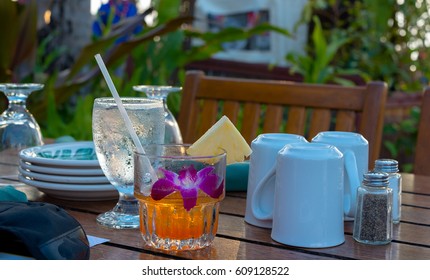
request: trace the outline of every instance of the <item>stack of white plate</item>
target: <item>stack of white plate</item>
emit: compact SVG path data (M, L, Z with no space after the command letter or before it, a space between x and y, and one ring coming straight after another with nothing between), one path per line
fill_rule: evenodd
M20 153L19 176L20 181L28 185L33 186L50 196L70 200L100 200L115 199L119 196L115 188L111 185L101 169L95 153L94 145L92 141L81 141L77 142L50 144L23 149Z

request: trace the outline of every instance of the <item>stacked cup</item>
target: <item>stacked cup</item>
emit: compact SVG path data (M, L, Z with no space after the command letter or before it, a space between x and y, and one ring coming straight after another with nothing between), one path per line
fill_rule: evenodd
M308 141L302 136L293 134L279 133L269 133L265 134L262 134L252 141L251 145L252 153L250 157L250 162L248 182L245 219L246 222L253 225L265 228L272 228L272 219L268 216L263 219L257 219L252 212L251 202L257 185L275 166L277 154L286 144L295 143L305 143ZM269 213L274 201L274 192L275 182L273 178L267 184L268 191L261 194L261 200L265 202L262 206L262 212Z
M345 173L346 175L344 181L344 205L345 221L352 221L354 218L356 206L356 195L358 187L361 185L361 180L366 172L368 172L368 162L369 154L368 141L360 134L351 132L337 131L325 131L317 134L312 140L313 143L322 143L336 146L344 156L345 160Z
M312 139L310 144L303 137L291 134L263 134L253 141L251 147L253 151L250 160L246 214L245 221L254 225L267 228L272 228L271 236L274 240L287 245L312 248L321 248L341 245L344 241L344 218L349 219L354 216L356 200L356 190L360 184L359 178L367 171L368 157L368 143L360 134L348 132L322 132Z

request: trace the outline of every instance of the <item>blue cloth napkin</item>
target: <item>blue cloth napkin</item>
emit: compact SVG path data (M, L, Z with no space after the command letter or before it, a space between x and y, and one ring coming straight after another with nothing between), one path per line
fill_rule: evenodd
M55 139L55 143L60 143L73 142L77 141L71 136L65 135L66 136L62 136Z
M20 191L16 190L13 186L9 185L5 185L7 186L0 186L0 202L3 201L10 201L23 202L27 202L28 200L26 194Z
M226 191L245 191L247 190L249 171L249 163L250 162L246 161L244 162L240 162L227 165L226 172Z

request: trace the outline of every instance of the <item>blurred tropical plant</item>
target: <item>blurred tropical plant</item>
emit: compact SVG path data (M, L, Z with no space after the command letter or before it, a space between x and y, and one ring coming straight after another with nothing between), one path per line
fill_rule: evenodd
M339 45L333 57L329 56L332 52L326 52L331 59L324 71L320 69L319 73L326 73L328 69L359 70L367 75L363 79L381 80L386 82L389 87L389 93L395 92L410 93L419 93L423 91L423 87L428 85L430 77L430 64L427 60L430 55L430 42L427 37L430 26L429 0L414 1L394 0L308 0L303 16L303 21L310 24L310 28L314 32L320 28L324 38L330 42L347 38L345 42ZM416 137L416 124L419 117L419 110L411 107L410 116L398 122L384 124L384 147L392 158L398 159L403 172L409 172L413 169L410 158L414 153ZM314 53L310 53L307 59L317 64L318 58ZM315 23L314 17L318 18L321 24ZM311 43L315 44L315 38L311 37ZM297 61L299 66L303 65L302 61Z
M268 24L264 23L248 29L236 28L226 28L216 32L203 32L193 29L190 21L179 29L161 37L157 37L152 41L145 42L145 46L141 48L137 48L132 52L133 61L140 62L134 66L134 71L129 73L129 78L122 81L127 84L125 90L127 92L131 91L131 86L137 84L173 84L182 85L185 76L184 69L190 62L200 60L208 59L214 54L223 50L224 43L227 42L246 39L254 35L270 31L279 33L285 36L291 36L287 30ZM161 24L179 16L179 12L180 0L158 0L153 2L154 8L158 13L156 20L156 24ZM180 93L171 93L168 98L168 105L172 112L177 115L180 105ZM194 39L204 43L200 44L192 44L188 47L184 47L186 42Z
M392 123L389 125L385 125L384 130L385 139L383 143L385 147L389 152L393 158L397 159L399 163L399 167L402 172L413 172L413 167L412 160L415 153L415 146L417 138L418 130L418 125L420 117L420 108L416 107L412 107L410 114L410 117L400 121L396 123Z
M0 82L16 82L21 80L24 76L29 74L34 65L34 60L37 43L37 5L36 0L30 0L26 1L26 5L23 5L18 2L2 0L0 3L0 33L2 37L0 51Z
M324 35L321 23L318 17L313 17L314 28L311 37L311 41L306 50L307 52L304 56L296 53L288 53L286 59L290 64L290 72L301 74L303 77L303 81L307 83L326 83L330 82L345 85L353 85L352 81L342 77L346 75L359 75L367 78L367 75L363 72L356 69L345 69L333 64L334 60L340 48L348 43L350 39L348 38L332 38L332 41L328 42Z
M427 38L430 27L429 18L428 1L380 0L308 0L302 20L311 24L314 16L319 18L325 38L349 38L346 42L339 47L330 65L342 69L358 69L374 80L381 80L386 81L391 91L400 90L406 92L414 92L422 90L423 83L427 83L430 77L430 65L424 58L430 56L430 42Z
M183 16L179 13L181 0L153 0L151 8L141 13L122 18L114 23L115 5L122 1L111 1L109 9L111 13L101 27L102 32L94 37L94 41L84 47L70 68L62 71L57 70L45 72L53 60L62 53L60 48L50 56L45 54L43 60L39 57L35 60L38 65L29 67L30 75L20 80L37 80L46 84L42 93L32 96L28 106L40 125L44 136L54 138L64 135L69 135L79 140L88 140L92 138L91 131L91 111L94 98L101 96L111 96L94 60L94 55L98 53L102 55L117 88L122 96L136 96L141 94L132 90L132 86L138 84L181 84L185 66L191 61L208 58L213 54L222 49L222 44L229 41L238 40L260 33L269 31L280 32L288 37L288 31L266 24L258 26L245 30L238 28L229 28L217 33L204 33L190 29L193 18L189 16ZM180 94L169 96L169 106L175 114L179 110ZM199 38L203 41L202 45L184 48L184 44L191 37ZM155 23L150 26L146 24L146 17L156 11ZM34 9L38 6L21 5L15 2L12 6L18 9ZM38 56L43 52L45 41L38 45L32 45L35 51L37 46ZM13 74L15 69L10 67L7 73ZM31 1L31 5L35 5L36 1ZM11 1L1 0L0 3ZM24 26L30 29L29 25Z

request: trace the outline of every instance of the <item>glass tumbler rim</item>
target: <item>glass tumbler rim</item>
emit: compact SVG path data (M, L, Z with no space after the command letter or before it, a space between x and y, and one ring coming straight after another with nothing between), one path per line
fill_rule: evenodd
M139 103L146 104L154 104L163 103L158 100L150 99L152 98L142 97L120 97L121 101L126 102L132 102L139 101ZM116 103L115 98L111 97L98 97L94 99L94 103L104 103L109 104L116 105Z
M161 85L134 85L133 88L134 90L143 92L148 91L167 91L172 92L181 91L182 89L183 88L179 86Z
M148 154L147 152L143 153L135 150L134 152L135 156L145 156L148 158L171 159L169 160L208 160L226 157L227 153L224 149L220 148L221 152L214 155L199 155L197 156L185 154L181 155L160 155ZM142 146L146 152L150 147L169 147L173 148L174 147L187 149L192 145L190 144L150 144Z
M44 88L44 84L36 83L0 83L0 91L6 92L21 91L35 91L40 90Z

